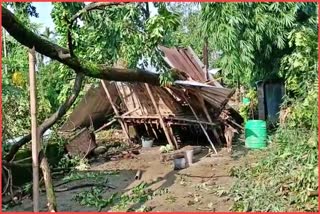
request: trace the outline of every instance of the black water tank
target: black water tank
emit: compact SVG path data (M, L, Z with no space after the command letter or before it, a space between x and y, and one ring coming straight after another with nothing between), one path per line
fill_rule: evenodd
M285 91L284 82L281 80L274 81L273 79L273 81L263 82L261 81L257 83L258 101L258 105L259 119L264 120L266 120L274 124L278 122L279 117L280 107L283 101L283 96L285 95Z

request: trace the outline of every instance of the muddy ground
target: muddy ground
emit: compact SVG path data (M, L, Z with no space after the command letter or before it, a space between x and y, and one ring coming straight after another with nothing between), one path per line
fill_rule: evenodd
M128 204L128 207L137 210L143 206L153 211L229 211L234 199L228 197L226 193L236 179L229 176L229 170L234 166L238 166L246 161L250 158L246 149L241 146L235 146L231 155L225 149L221 149L217 155L208 155L208 151L204 149L202 152L194 157L194 164L187 168L182 170L173 170L173 162L161 163L159 147L155 147L148 149L141 149L139 154L136 159L124 159L92 164L90 170L109 172L118 171L114 174L106 175L106 179L112 188L101 187L106 188L103 194L103 198L109 198L114 192L119 192L123 194L128 194L131 190L142 182L152 184L148 187L156 192L162 190L162 194L155 194L153 197L142 203ZM90 207L83 205L73 199L76 194L90 189L92 187L87 187L56 193L58 207L58 211L97 211L97 207ZM32 211L32 202L31 198L25 198L21 204L8 209L7 211ZM62 187L66 187L79 184L94 182L89 179L85 179L68 183ZM46 198L45 193L41 193L41 211L46 211ZM142 170L143 172L140 180L135 180L135 175L137 170ZM110 207L106 207L101 211L109 211L114 209ZM55 181L56 184L61 181Z

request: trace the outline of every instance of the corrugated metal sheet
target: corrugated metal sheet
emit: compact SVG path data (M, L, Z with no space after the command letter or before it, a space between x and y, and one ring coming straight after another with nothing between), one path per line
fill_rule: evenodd
M202 83L196 81L184 80L177 80L173 82L175 83L174 84L180 85L191 86L204 87L213 88L217 88L214 86Z
M160 50L164 53L165 57L165 59L171 67L177 69L186 74L192 79L196 81L204 82L206 81L206 77L204 69L201 66L201 64L199 64L200 60L191 50L190 52L190 48L167 48L163 46L159 46Z

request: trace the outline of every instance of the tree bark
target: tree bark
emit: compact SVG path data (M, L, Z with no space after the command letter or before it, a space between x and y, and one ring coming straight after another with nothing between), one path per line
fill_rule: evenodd
M31 48L34 46L36 51L41 54L51 58L60 62L69 67L77 72L82 73L87 76L100 79L109 80L129 82L144 82L149 83L155 85L159 85L159 75L145 70L139 69L123 69L110 67L106 65L101 65L87 62L86 60L80 59L70 54L69 50L51 42L44 38L36 34L29 29L20 22L9 10L2 6L2 25L8 32L11 36L15 38L18 42L27 47Z
M50 169L47 159L43 152L41 152L40 155L40 166L42 170L44 180L46 191L47 199L48 203L47 204L49 212L56 212L57 210L57 206L56 199L53 186Z
M44 132L50 128L61 118L65 115L65 114L70 108L75 101L79 94L82 84L84 76L82 73L78 73L76 77L72 93L66 100L58 109L58 110L43 122L38 128L40 136L42 136ZM31 140L31 134L29 134L25 136L20 140L17 143L13 144L8 153L5 157L4 159L9 162L13 159L16 153L20 148Z

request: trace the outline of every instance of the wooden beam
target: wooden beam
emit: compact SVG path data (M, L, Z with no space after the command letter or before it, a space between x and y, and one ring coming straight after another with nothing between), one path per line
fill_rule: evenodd
M179 149L179 146L177 141L174 135L174 133L171 125L169 125L168 129L171 136L172 136L172 140L173 140L175 144L177 149Z
M208 134L203 126L203 124L199 122L199 124L201 128L206 136L213 149L215 153L216 155L217 153L217 151L215 147ZM193 113L197 120L199 120L199 119L196 113L189 102L188 101L186 97L185 99L188 105Z
M175 147L174 144L173 144L169 133L162 117L159 109L157 105L156 104L154 97L148 84L146 83L145 82L145 86L147 90L149 96L155 108L158 115L158 117L160 121L160 123L163 129L168 142L169 142L169 144L173 146L174 147Z
M117 121L118 120L114 119L105 124L101 127L95 131L94 132L96 133L107 127Z
M195 123L199 124L200 123L213 126L216 126L217 124L213 122L212 123L210 122L199 120L200 121L185 118L177 117L161 117L166 121L182 121L191 123ZM144 120L151 119L157 119L160 117L158 116L116 116L113 118L121 118L125 120L130 119L146 119Z
M205 104L205 102L202 96L201 98L200 95L198 98L200 102L204 112L209 122L212 123L212 120L210 116L207 108ZM215 137L219 144L222 145L222 143L220 139L219 135L216 130L215 127L212 127L212 130Z
M125 124L124 123L120 116L119 112L116 107L107 88L103 80L101 80L102 85L104 89L108 99L109 99L109 101L116 115L116 116L120 117L118 120L118 121L120 124L127 138L129 143L131 143L130 137L127 129L126 128Z

